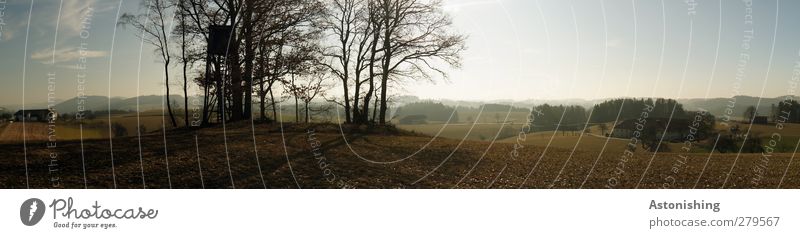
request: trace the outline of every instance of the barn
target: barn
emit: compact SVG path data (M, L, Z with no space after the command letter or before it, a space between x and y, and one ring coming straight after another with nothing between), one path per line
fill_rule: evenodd
M768 117L766 116L755 116L753 119L752 123L755 124L768 124Z
M14 119L17 121L36 122L44 122L55 121L59 115L56 111L48 109L32 109L30 110L21 110L17 111L14 115Z

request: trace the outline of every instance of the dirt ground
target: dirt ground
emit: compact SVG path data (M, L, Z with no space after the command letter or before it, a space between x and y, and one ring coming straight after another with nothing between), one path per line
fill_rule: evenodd
M703 154L659 153L654 156L648 153L637 153L629 157L619 152L598 152L526 145L445 139L392 130L369 131L364 128L345 128L343 132L335 125L252 124L248 121L195 130L180 129L135 136L105 139L59 141L54 148L43 142L29 142L26 149L19 144L0 144L0 188L308 188L638 188L778 188L800 188L800 165L791 159L791 154Z

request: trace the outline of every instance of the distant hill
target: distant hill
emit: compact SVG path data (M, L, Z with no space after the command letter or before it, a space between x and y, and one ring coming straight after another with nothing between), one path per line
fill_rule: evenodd
M558 99L548 100L532 99L515 101L511 100L457 100L441 99L437 100L421 99L414 96L397 96L394 100L392 108L398 108L404 105L422 101L440 102L446 106L462 108L470 107L477 108L487 105L489 109L503 108L505 112L510 104L516 109L528 109L534 106L546 104L553 105L575 105L590 108L594 105L614 98L588 100L584 99ZM161 109L163 96L159 95L149 95L129 98L115 97L111 98L111 110L136 111L138 97L139 110L144 111L148 110ZM730 104L732 98L685 98L675 100L683 105L686 110L693 111L702 108L717 116L723 115ZM757 104L759 97L739 95L734 97L735 101L734 111L731 116L738 118L742 116L746 108ZM104 111L109 109L109 98L105 96L88 96L84 98L84 110ZM78 103L77 98L72 98L56 104L55 109L61 113L75 113L78 109ZM769 115L772 104L776 104L785 98L781 97L762 98L758 110L759 115ZM179 95L169 96L175 108L183 108L183 97ZM47 108L47 103L26 103L26 108ZM0 105L8 111L13 112L23 107L20 105ZM800 97L792 96L791 98L800 101Z
M758 115L770 115L771 105L773 104L777 105L779 101L783 101L785 97L765 98L761 98L761 103L758 102L759 98L750 96L736 96L732 98L734 99L728 98L693 99L679 99L675 100L684 105L685 109L694 111L699 108L703 108L719 118L720 116L725 114L725 110L733 104L733 112L731 116L735 118L741 118L747 107L759 104L758 109ZM800 97L789 96L795 100L800 100ZM735 98L735 104L730 103L734 102Z
M102 111L109 110L109 99L110 101L110 109L115 110L136 111L137 107L137 98L138 100L138 107L140 111L152 110L157 109L161 109L163 104L164 97L159 95L151 95L128 98L123 98L115 97L110 99L105 96L88 96L82 99L83 101L84 110L89 111ZM78 111L79 99L77 98L73 98L57 104L54 108L61 113L74 113ZM178 95L171 95L170 98L176 108L183 108L183 97Z
M103 96L87 96L81 100L83 100L83 106L85 111L95 111L108 110L109 97ZM77 97L62 102L58 104L54 107L57 112L62 113L73 113L78 112L79 100ZM113 106L123 99L119 98L112 98L111 102Z
M732 98L710 98L706 99L698 98L693 98L675 99L678 103L682 104L684 109L690 111L695 111L702 108L719 117L724 114L726 109L730 108L731 101L735 99L735 102L731 116L735 118L741 118L746 108L758 104L758 115L769 115L772 103L777 105L779 101L784 100L784 96L768 98L761 98L761 103L758 102L759 97L740 95ZM483 105L487 105L493 109L506 109L500 111L507 111L509 105L513 105L514 108L529 108L533 106L547 104L552 106L563 105L575 105L587 108L591 108L595 105L615 98L593 99L592 100L582 99L566 99L544 100L535 99L521 100L516 101L510 100L467 101L463 100L434 100L449 106L468 107L478 108ZM794 99L800 101L800 97L796 96L789 96Z
M507 104L503 104L491 103L489 104L484 104L483 107L483 111L486 112L503 112L501 113L510 112L527 112L531 110L529 108L519 107L513 107Z

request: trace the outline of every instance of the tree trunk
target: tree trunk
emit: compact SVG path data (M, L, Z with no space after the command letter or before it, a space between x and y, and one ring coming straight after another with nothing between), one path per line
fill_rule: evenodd
M390 45L389 40L390 35L386 34L384 41L384 55L382 61L381 83L379 120L378 123L383 126L386 122L387 100L387 94L389 74L390 74L389 69L391 61L392 53L391 49L389 49Z
M366 123L369 121L370 109L370 105L373 94L375 90L374 87L374 77L370 76L369 81L369 85L367 93L365 96L363 104L363 108L362 113L363 113L361 121L362 123ZM370 66L370 75L374 74L374 70Z
M252 88L253 62L255 53L255 49L253 47L253 32L252 17L253 11L252 0L245 0L243 30L245 45L244 58L245 62L244 75L245 90L243 119L250 119L252 116Z
M276 121L280 120L282 123L282 118L278 118L277 109L275 101L273 92L270 87L268 90L269 91L272 108L273 113L273 117Z
M202 81L204 88L204 93L203 114L202 125L208 125L209 121L209 97L210 86L209 82L210 74L210 57L206 56L206 63L204 76L203 83Z
M380 105L380 109L379 124L384 125L386 121L387 100L387 96L388 80L390 74L389 69L392 57L391 40L393 28L390 24L391 16L392 16L389 2L384 2L382 7L384 15L382 20L384 25L383 38L383 44L384 54L382 60L381 84Z
M296 96L294 97L295 101L295 120L296 118L295 122L299 123L299 104L298 97Z
M184 104L184 119L185 127L190 127L191 125L189 122L188 96L188 81L187 74L188 62L186 54L186 29L185 16L184 12L181 12L181 30L182 28L181 36L181 53L183 64L183 82Z
M354 89L354 95L352 109L352 121L350 122L358 123L360 115L359 110L359 101L360 87L361 83L359 82L360 78L357 71L356 71L356 75Z
M378 123L382 125L386 124L387 99L388 78L388 67L384 67L384 68L387 72L384 72L382 78L381 83L381 87L380 104L379 121Z
M242 119L243 109L242 73L241 71L238 48L239 50L239 43L236 32L236 21L238 13L235 4L231 4L230 13L231 26L233 26L230 36L230 42L227 53L228 57L227 62L231 72L231 110L230 121L237 121Z
M376 119L376 115L379 114L375 111L378 109L378 97L375 97L373 108L371 121L374 123L375 123Z
M365 123L369 121L369 117L370 113L369 108L370 101L374 93L375 89L375 84L374 80L375 76L374 68L375 70L376 55L378 50L377 45L379 39L379 35L377 29L373 34L370 52L369 75L369 87L364 99L364 104L362 112L363 113L362 118L363 116L362 122ZM374 116L373 119L374 122Z
M169 113L169 114L173 127L177 127L177 124L173 114L173 112L171 108L171 104L169 98L170 94L169 83L169 69L168 71L169 65L168 67L169 63L168 61L164 64L165 74L165 78L166 96L165 94L167 106Z
M265 101L266 93L264 90L264 81L263 77L260 81L259 86L260 91L259 89L260 107L260 118L262 121L266 121L265 105Z
M343 85L345 109L346 123L352 123L352 120L350 111L351 109L349 95L349 91L347 81L349 80L347 76L345 76L343 80L342 78ZM345 73L347 73L347 70L345 70Z
M186 62L184 62L183 71L184 82L183 86L184 98L184 117L185 127L189 127L192 125L189 123L189 119L188 98L188 80L186 75L187 67L188 67Z
M309 103L307 102L306 101L304 106L305 108L305 123L309 123L310 119L309 112Z

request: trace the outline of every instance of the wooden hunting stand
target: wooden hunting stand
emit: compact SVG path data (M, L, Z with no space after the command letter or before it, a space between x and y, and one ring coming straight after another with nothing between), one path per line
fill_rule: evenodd
M215 85L217 103L216 107L218 122L222 122L226 120L224 71L223 66L225 65L224 61L229 53L228 51L230 44L230 38L233 33L233 29L231 26L217 25L211 25L209 28L209 36L207 44L206 79L213 77L213 81Z

